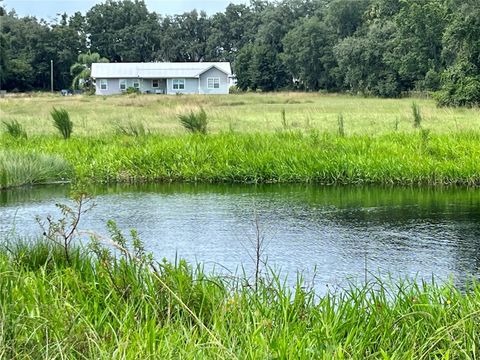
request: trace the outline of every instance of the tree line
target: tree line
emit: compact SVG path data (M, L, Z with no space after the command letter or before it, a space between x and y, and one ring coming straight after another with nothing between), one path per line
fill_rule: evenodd
M285 0L274 2L252 0L249 5L231 4L223 11L210 16L195 10L172 16L165 16L148 10L143 0L109 0L94 6L84 14L78 12L68 17L65 13L51 23L31 17L18 17L14 10L0 9L0 82L3 89L22 91L48 89L50 82L50 59L55 63L55 84L58 89L70 87L76 74L71 72L70 67L77 62L80 54L95 53L111 62L186 61L229 61L233 63L240 90L273 91L288 89L358 93L384 97L395 97L410 91L433 91L441 105L474 106L480 104L480 0Z

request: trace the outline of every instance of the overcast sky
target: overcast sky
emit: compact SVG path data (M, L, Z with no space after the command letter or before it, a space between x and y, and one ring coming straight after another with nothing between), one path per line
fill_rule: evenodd
M94 5L104 1L98 0L4 0L3 3L7 10L15 9L19 16L25 16L30 15L39 18L43 18L50 21L55 19L57 13L63 13L72 14L80 10L83 14ZM172 15L181 13L195 9L200 10L205 10L208 14L212 14L216 12L223 11L229 3L249 3L249 0L203 0L199 1L191 0L144 0L149 10L162 14Z

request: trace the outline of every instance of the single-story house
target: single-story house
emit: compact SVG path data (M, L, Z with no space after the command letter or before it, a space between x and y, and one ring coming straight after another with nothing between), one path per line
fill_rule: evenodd
M168 94L228 94L233 79L230 62L186 62L180 63L162 62L154 63L92 63L91 76L94 80L97 95L106 95L119 94L131 87L137 89L143 93Z

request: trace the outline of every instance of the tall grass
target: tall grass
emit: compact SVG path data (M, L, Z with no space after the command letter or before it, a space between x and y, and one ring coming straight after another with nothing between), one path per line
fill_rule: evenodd
M418 106L416 102L413 102L412 105L413 124L413 127L416 128L420 128L422 123L422 118L421 111L419 105Z
M26 139L27 138L27 134L22 125L16 120L13 120L9 122L7 121L2 121L3 124L5 128L7 134L14 138L22 138Z
M54 181L64 180L73 177L72 167L62 158L58 155L52 155L40 153L34 150L27 153L0 149L0 189L4 188L42 183L46 183Z
M295 182L333 184L367 184L480 185L480 164L476 160L480 155L480 134L472 133L441 135L426 132L413 134L398 133L384 136L340 136L314 131L307 133L295 131L286 131L273 134L251 134L229 133L201 136L194 134L179 136L163 136L150 134L142 137L123 137L73 138L66 142L54 137L32 137L26 143L4 138L0 146L24 153L36 151L61 156L74 167L76 178L105 183L124 182L156 182L167 181L256 183L271 182Z
M197 112L192 111L188 114L182 114L178 115L180 122L184 128L193 133L197 133L207 134L207 123L208 125L207 115L204 109L202 108Z
M57 128L62 135L64 139L69 139L73 130L73 123L70 119L69 114L65 109L59 109L53 108L52 112L51 110L51 115L53 119L53 123L55 128Z
M480 287L475 284L462 293L452 286L410 282L392 284L377 282L317 298L312 290L303 288L301 281L294 289L286 288L277 276L270 283L260 282L256 290L241 279L230 279L203 273L200 267L193 268L184 261L160 264L157 274L134 262L122 258L109 264L73 249L70 263L65 260L62 251L43 243L12 245L0 251L0 349L3 358L68 358L109 359L116 358L139 359L155 358L264 359L270 358L321 359L398 359L462 359L478 353L480 293Z

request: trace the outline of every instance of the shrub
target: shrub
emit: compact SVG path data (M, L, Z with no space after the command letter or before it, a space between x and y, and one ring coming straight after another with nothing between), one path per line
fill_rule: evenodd
M140 90L136 88L132 87L128 87L124 93L125 94L140 94Z
M475 66L467 61L463 61L448 68L443 72L441 80L442 86L440 90L434 94L439 106L463 106L472 107L480 105L480 76L477 72Z
M229 87L229 94L239 94L243 92L242 90L235 85Z
M64 139L66 139L70 138L73 128L73 124L71 120L70 119L68 112L64 109L59 109L53 108L51 115L53 119L55 128L59 130L62 135Z
M14 138L27 138L27 135L21 124L16 120L12 120L11 122L3 121L7 133Z
M197 132L204 134L208 133L207 132L207 123L208 125L207 114L202 107L197 113L193 112L193 111L188 114L184 114L178 115L180 121L183 126L189 131L194 133Z

